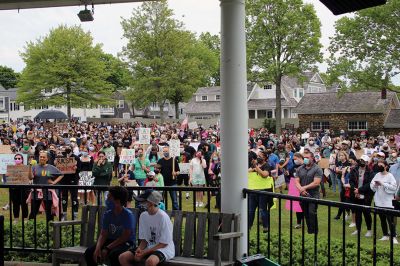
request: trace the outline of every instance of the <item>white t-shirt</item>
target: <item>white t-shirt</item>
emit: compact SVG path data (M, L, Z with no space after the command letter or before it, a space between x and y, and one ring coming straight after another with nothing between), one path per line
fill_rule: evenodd
M397 187L396 181L394 177L391 173L387 173L386 175L381 174L383 173L378 172L374 177L371 182L370 185L371 190L375 192L374 199L375 205L379 207L392 208L393 208L392 200L394 199L394 195L396 191ZM376 181L381 181L382 185L377 186Z
M152 247L160 243L167 244L167 246L157 250L163 253L167 260L169 260L175 256L175 249L173 239L173 226L171 221L168 215L163 211L159 209L156 214L150 215L147 211L142 213L139 220L139 239L146 240L148 244L147 249Z

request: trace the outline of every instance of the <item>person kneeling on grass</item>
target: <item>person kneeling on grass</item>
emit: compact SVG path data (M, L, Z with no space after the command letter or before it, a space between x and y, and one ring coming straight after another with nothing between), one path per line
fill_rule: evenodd
M119 256L119 261L122 266L129 265L135 265L145 261L145 266L152 266L157 265L174 257L175 253L175 249L173 241L173 227L170 219L168 215L158 207L162 197L160 193L151 189L149 189L137 197L134 198L139 202L143 202L147 210L141 214L139 221L139 235L140 243L137 248L131 248L129 251L125 252Z
M124 207L127 204L128 192L124 187L117 187L119 186L109 188L109 193L106 200L107 211L104 213L101 232L96 245L88 248L84 254L87 265L92 266L100 264L108 261L111 266L120 266L118 258L120 254L126 251L130 248L135 245L136 231L136 219L130 210Z

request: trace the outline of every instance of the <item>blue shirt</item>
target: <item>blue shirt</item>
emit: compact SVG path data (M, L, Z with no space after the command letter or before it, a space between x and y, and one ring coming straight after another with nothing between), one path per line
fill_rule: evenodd
M394 164L390 167L389 172L395 177L397 185L399 186L400 184L400 163L395 163L397 164Z
M122 212L116 216L112 210L108 210L104 213L103 220L102 229L108 232L107 239L115 240L121 236L124 230L128 229L131 230L129 241L135 243L136 235L136 219L131 211L125 208L123 208Z
M276 164L279 164L280 161L278 156L276 154L272 153L269 155L268 162L273 169L276 169Z

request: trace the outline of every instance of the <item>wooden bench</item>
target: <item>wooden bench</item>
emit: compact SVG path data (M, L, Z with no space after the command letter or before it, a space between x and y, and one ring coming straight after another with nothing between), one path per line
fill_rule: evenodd
M236 259L236 253L238 246L238 240L242 234L239 231L239 216L231 214L176 211L166 211L173 221L173 238L175 246L175 258L162 265L229 265L233 264ZM72 221L53 222L53 237L54 245L52 261L54 266L59 266L61 260L68 260L79 261L79 265L85 265L84 254L86 248L92 246L96 241L100 231L95 228L101 228L101 221L106 207L90 206L84 206L82 210L82 220ZM70 226L72 225L80 225L81 229L79 246L71 247L61 247L61 243L60 234L62 226ZM136 218L139 212L139 209L131 209Z

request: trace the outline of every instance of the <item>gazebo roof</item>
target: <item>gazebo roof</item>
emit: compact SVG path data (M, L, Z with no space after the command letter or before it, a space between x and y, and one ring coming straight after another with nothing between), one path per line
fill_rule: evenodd
M353 12L363 9L372 7L385 4L387 0L320 0L334 15L338 15L346 13Z

